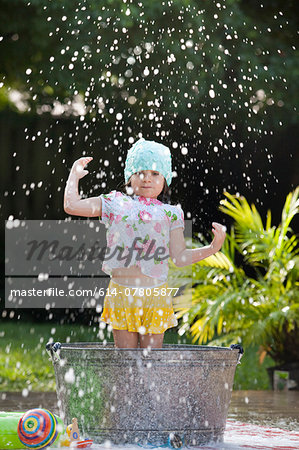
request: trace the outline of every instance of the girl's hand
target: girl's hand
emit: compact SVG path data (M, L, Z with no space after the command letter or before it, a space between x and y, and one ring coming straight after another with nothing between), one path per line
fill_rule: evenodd
M84 170L84 167L94 158L92 157L83 157L75 161L71 169L72 173L75 173L76 177L79 179L83 178L85 176L89 173L88 170Z
M212 231L214 235L214 238L211 244L211 248L213 249L213 253L214 253L218 252L221 248L224 242L226 234L226 227L218 223L214 222L213 221L212 226L213 226Z

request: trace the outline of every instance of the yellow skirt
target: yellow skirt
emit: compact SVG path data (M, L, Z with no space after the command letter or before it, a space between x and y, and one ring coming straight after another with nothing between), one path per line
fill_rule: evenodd
M120 330L127 330L131 332L137 332L141 334L159 334L163 333L169 328L176 326L178 322L173 309L170 293L167 282L155 287L129 287L118 284L111 279L106 292L103 311L100 320L105 322L111 325L113 329Z

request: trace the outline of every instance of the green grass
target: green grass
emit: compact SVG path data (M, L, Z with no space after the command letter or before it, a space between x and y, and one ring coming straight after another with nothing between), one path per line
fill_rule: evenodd
M4 321L0 323L0 391L21 391L25 389L36 391L54 391L56 386L53 366L45 349L46 343L52 338L54 342L92 342L101 341L98 335L99 326L64 325L45 323L41 324L35 323L21 323ZM266 368L274 364L270 358L266 358L261 366L258 361L257 348L246 349L241 364L237 366L234 389L270 389ZM180 338L175 329L166 331L164 341L169 344L184 343L191 344L191 338ZM112 334L105 329L104 337L108 342L113 340Z
M19 391L25 388L34 391L51 391L55 390L55 383L54 370L51 362L45 349L46 344L51 337L55 341L65 342L84 341L95 341L99 339L96 337L97 331L95 327L91 327L76 325L68 325L46 324L5 322L0 324L0 340L1 344L0 349L0 389L8 391Z
M241 364L237 365L235 377L234 382L234 390L264 390L271 389L270 380L266 369L271 366L275 365L274 360L267 355L261 365L259 361L258 347L252 347L245 350L244 354L241 360Z

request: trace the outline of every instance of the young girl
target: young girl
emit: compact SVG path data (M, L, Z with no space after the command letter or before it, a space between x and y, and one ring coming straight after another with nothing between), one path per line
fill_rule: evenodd
M73 165L65 188L64 205L65 212L72 215L88 217L99 217L101 222L107 225L107 247L108 255L104 259L102 270L110 275L110 282L106 293L101 320L112 325L115 346L119 348L137 348L139 343L141 348L162 348L164 332L178 323L174 313L167 282L168 262L169 255L177 267L193 264L219 251L225 239L225 227L218 223L212 222L214 238L210 245L197 249L186 249L184 237L184 213L180 207L164 203L172 179L171 158L170 150L162 144L141 139L129 149L125 165L125 192L116 191L83 200L78 193L78 182L89 172L83 168L94 158L86 157L78 159Z

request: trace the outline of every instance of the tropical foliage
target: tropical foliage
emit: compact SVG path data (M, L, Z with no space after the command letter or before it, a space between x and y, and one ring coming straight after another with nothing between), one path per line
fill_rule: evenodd
M194 342L201 344L208 342L215 344L242 342L244 346L259 344L262 358L268 353L277 363L299 360L299 275L298 239L291 229L290 224L299 209L299 187L296 190L288 195L283 208L280 226L274 226L271 222L271 212L268 211L265 226L254 204L250 206L245 198L225 193L225 199L221 201L220 210L234 219L234 223L223 247L222 252L193 265L193 284L189 281L183 295L176 298L175 308L182 321L179 333L191 332ZM177 279L185 276L183 268L174 274ZM200 247L199 241L192 243L196 247ZM241 263L237 262L242 254Z

